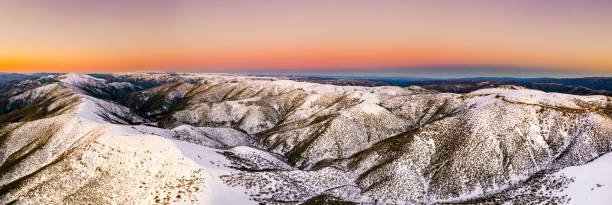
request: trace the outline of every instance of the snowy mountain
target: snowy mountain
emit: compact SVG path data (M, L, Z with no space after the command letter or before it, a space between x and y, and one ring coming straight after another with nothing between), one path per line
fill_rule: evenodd
M75 73L0 83L0 202L25 204L130 203L143 204L180 202L201 204L254 203L291 204L354 203L428 204L437 203L529 203L609 204L612 177L605 174L611 171L612 131L612 98L600 95L582 96L544 92L509 85L462 94L442 93L414 86L404 88L391 86L371 87L329 85L267 77L243 76L223 74L161 73L121 73L93 76Z

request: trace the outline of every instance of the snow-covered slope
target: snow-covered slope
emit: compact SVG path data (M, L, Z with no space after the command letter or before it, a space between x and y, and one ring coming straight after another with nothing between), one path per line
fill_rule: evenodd
M505 86L462 94L438 93L420 88L337 86L260 77L213 74L123 73L106 75L101 79L82 74L73 73L19 82L2 88L7 91L0 96L0 160L0 198L1 202L40 203L121 203L134 200L139 204L178 202L214 204L262 202L283 203L361 202L366 203L489 203L538 201L561 203L606 202L610 177L590 178L583 173L602 173L612 147L612 99L604 96L578 96L537 91L514 86ZM591 191L595 197L583 197Z
M106 204L147 204L177 202L212 204L228 199L229 194L233 193L232 201L249 202L249 198L241 191L225 192L220 190L237 190L221 183L219 175L232 172L224 164L230 165L229 161L212 148L166 138L175 138L199 140L202 133L209 133L217 146L223 147L249 143L251 137L243 133L225 128L196 128L200 133L195 133L191 136L180 135L190 126L185 125L174 130L158 129L158 135L152 135L147 132L135 132L129 124L141 124L146 121L131 109L116 102L101 98L94 97L90 89L85 91L79 87L106 88L114 85L108 85L104 81L80 74L69 74L64 76L57 76L59 80L34 86L24 86L21 91L1 99L6 105L5 110L0 116L0 133L2 137L0 145L0 203L37 204L81 204L85 203ZM131 125L141 127L145 130L157 130L143 125Z
M185 158L181 153L169 140L149 135L126 135L116 132L107 125L92 122L80 119L76 115L68 114L23 123L6 125L2 131L5 135L0 154L2 161L0 180L1 203L36 204L79 204L88 203L101 204L124 203L146 204L177 201L194 202L201 200L200 194L205 193L206 171L192 161Z
M572 178L573 183L569 183L565 189L558 194L561 195L568 195L570 204L594 204L592 205L601 204L609 204L612 200L612 177L608 177L612 171L612 153L608 153L582 166L574 166L565 168L559 171L556 175Z

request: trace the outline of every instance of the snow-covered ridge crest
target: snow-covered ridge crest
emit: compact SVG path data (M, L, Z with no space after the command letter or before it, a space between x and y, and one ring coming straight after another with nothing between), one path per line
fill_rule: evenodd
M610 97L601 95L581 96L557 93L547 93L542 91L523 88L522 89L500 88L492 88L488 89L483 89L475 91L469 94L478 95L497 95L508 101L513 102L537 105L542 105L575 109L584 109L590 107L606 107L610 102Z
M101 97L110 98L116 95L122 91L132 91L136 89L136 86L128 82L115 82L109 83L104 79L95 78L89 75L81 73L73 72L67 74L61 75L57 77L59 80L59 84L76 92L82 94L92 95L97 97Z
M71 73L60 75L59 78L61 78L60 82L62 82L72 84L79 84L95 82L101 83L105 83L106 81L107 80L95 78L86 74L81 73L77 72L71 72Z

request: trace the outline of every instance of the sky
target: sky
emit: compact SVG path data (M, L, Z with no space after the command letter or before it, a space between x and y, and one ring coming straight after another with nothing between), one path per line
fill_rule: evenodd
M522 68L515 71L529 70L565 73L587 73L594 75L612 75L612 1L536 0L499 1L495 0L430 1L390 0L365 1L359 0L310 0L306 1L274 0L243 1L171 0L1 0L0 5L0 72L105 72L151 70L191 72L251 70L284 71L308 70L312 72L323 71L397 69L401 70L475 66L494 70L498 68Z

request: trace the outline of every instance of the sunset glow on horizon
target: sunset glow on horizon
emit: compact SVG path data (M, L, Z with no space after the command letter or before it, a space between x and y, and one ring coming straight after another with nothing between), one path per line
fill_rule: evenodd
M0 2L0 72L108 72L145 70L188 71L269 69L274 70L369 68L394 68L436 65L494 65L608 73L612 73L612 1L579 1L559 0L529 1L525 0L507 1L470 0L466 1L318 1L285 1L277 0L255 1L135 0L131 1L109 0L62 0L54 1L36 0L28 1L9 0Z

